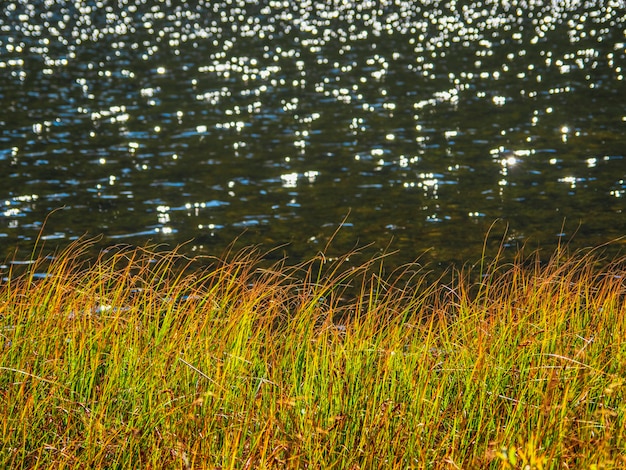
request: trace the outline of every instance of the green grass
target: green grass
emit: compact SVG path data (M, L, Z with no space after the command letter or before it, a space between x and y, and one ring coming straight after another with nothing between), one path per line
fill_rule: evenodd
M451 272L433 284L415 264L385 276L379 259L354 268L343 257L330 261L323 256L292 268L279 263L269 268L250 250L218 260L192 260L178 254L114 248L94 260L85 255L88 243L78 242L54 258L34 263L26 274L11 273L0 287L0 468L349 468L616 468L626 465L626 352L625 261L605 262L591 252L566 255L559 249L547 264L521 254L513 263L486 262L482 272ZM44 269L50 274L42 279L32 275Z

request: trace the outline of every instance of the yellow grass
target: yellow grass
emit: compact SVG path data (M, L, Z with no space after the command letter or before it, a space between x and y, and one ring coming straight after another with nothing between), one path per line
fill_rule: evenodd
M189 259L176 253L114 247L94 260L85 255L89 243L81 240L50 261L42 259L22 274L10 273L0 288L0 465L4 468L497 468L618 468L626 465L625 450L626 322L624 260L602 261L594 254L556 252L548 263L520 255L514 263L485 263L484 272L452 272L432 284L415 265L385 277L377 259L355 268L343 257L331 262L322 256L298 266L266 265L250 250L221 260ZM47 278L32 275L45 269Z

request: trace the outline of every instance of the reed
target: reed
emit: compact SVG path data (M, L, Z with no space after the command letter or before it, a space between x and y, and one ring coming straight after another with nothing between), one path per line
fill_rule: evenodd
M426 273L414 264L385 276L380 258L353 267L346 256L331 260L323 256L294 267L280 263L267 267L253 250L214 259L190 259L176 252L114 247L93 260L85 255L89 242L79 241L53 258L41 258L20 275L11 272L0 287L0 463L2 468L496 468L612 468L625 466L626 322L624 260L606 261L595 251L568 254L559 249L547 264L521 253L514 262L485 262L480 273L467 269L449 272L436 282L427 282ZM46 277L34 275L45 268Z

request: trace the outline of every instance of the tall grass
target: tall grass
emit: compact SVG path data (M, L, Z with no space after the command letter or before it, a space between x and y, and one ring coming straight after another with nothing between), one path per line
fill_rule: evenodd
M10 273L0 289L0 468L224 468L612 468L626 465L625 451L626 323L624 260L605 262L592 252L567 255L559 250L547 264L521 254L514 263L490 262L481 272L455 271L435 283L426 283L426 275L415 266L384 276L379 259L351 268L345 256L331 261L322 256L298 266L265 266L251 250L209 264L173 252L112 248L93 261L86 257L84 240L50 259L34 263L25 274ZM35 276L45 261L48 277Z

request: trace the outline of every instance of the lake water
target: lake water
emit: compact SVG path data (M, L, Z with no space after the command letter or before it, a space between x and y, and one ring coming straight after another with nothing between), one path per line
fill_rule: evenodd
M502 240L512 250L523 244L551 248L574 235L575 246L596 245L626 234L626 81L625 9L623 1L285 1L201 1L193 2L121 0L114 1L4 0L0 18L0 243L5 256L27 257L49 213L43 234L49 247L60 246L84 234L103 235L102 244L188 243L183 250L199 254L219 254L238 236L238 246L256 244L266 249L285 244L277 253L297 260L322 250L345 218L330 250L338 253L373 242L372 250L395 249L406 262L426 253L422 259L442 264L478 259L489 227L498 220L488 244Z

